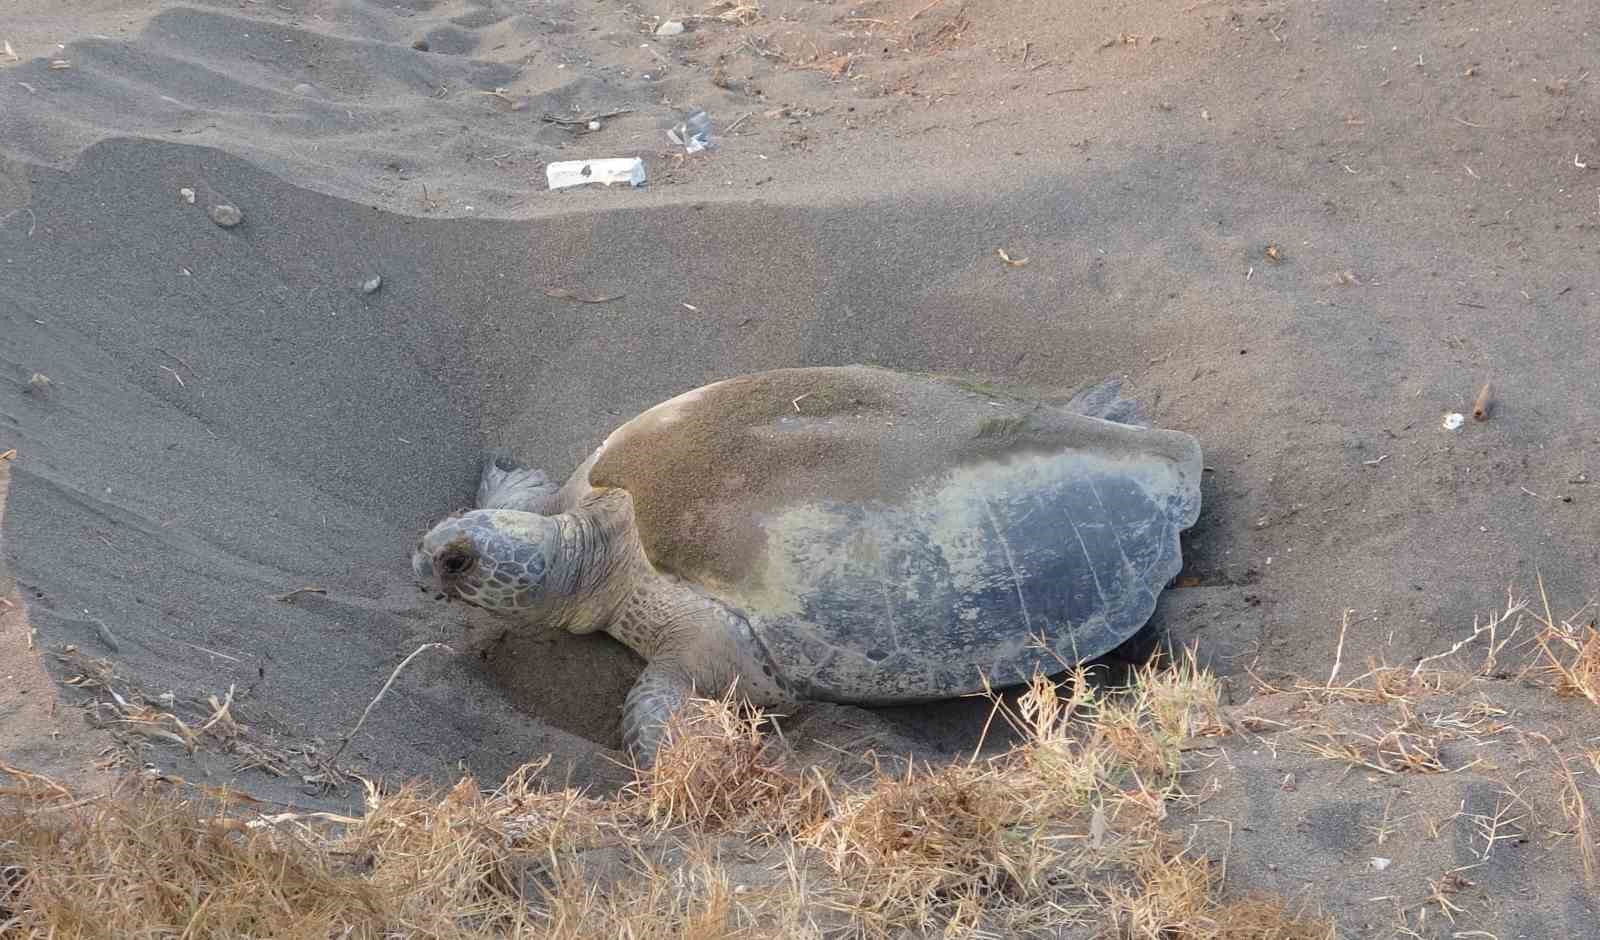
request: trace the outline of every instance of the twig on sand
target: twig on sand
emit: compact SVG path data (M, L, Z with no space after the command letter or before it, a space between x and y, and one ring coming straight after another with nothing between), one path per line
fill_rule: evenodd
M0 452L0 460L14 460L17 455L17 451L14 447L3 452Z
M623 108L587 117L571 119L561 118L546 112L542 119L545 122L565 126L581 126L586 127L590 122L602 120L633 112L633 108Z
M1084 85L1082 86L1071 86L1047 92L1046 95L1050 96L1067 93L1089 91L1091 86Z
M454 651L444 643L430 643L420 646L396 667L375 697L369 702L355 726L350 732L342 737L338 748L328 763L334 765L355 735L359 733L371 711L386 694L400 673L420 654L431 649L440 649L450 653Z
M730 134L740 126L748 119L753 116L754 112L748 112L740 117L727 127L724 132L725 135Z
M908 21L913 21L936 6L944 0L933 0L912 14Z
M63 786L47 777L17 768L0 761L0 772L16 778L51 790L61 797L69 799L74 795Z
M1330 689L1334 687L1334 682L1341 668L1342 662L1342 654L1351 613L1354 613L1354 609L1348 609L1343 613L1337 645L1334 664L1326 685Z
M583 294L565 288L552 287L544 289L546 296L556 299L569 299L588 304L599 304L611 302L626 297L625 293L609 294Z
M317 594L326 595L328 591L324 588L315 586L308 586L295 589L284 594L272 595L272 599L285 602L300 594Z

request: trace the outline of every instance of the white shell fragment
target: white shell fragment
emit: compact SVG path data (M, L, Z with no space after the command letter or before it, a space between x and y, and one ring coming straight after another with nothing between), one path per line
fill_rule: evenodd
M179 194L185 203L192 205L196 203L196 194L194 190L190 188L184 187L179 190Z
M682 34L685 30L685 24L680 21L669 20L661 23L655 30L655 36L668 37Z
M375 275L364 282L362 289L364 294L371 294L375 292L381 287L382 281L381 276Z
M588 161L561 161L547 165L547 179L549 188L553 190L594 183L598 183L609 186L615 183L626 183L635 187L642 185L646 179L643 161L638 158L610 158Z
M1443 420L1443 429L1450 431L1454 431L1459 429L1463 426L1465 419L1463 414L1459 413L1448 413Z

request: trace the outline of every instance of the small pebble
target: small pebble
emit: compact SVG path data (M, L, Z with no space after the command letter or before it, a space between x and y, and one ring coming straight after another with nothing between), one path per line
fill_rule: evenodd
M188 204L193 205L196 201L196 194L193 189L185 187L180 189L180 197Z
M419 38L412 43L412 48L418 51L427 52L430 47L428 41L424 38Z
M666 37L678 35L686 31L683 22L668 20L660 24L655 31L656 36Z
M32 373L29 383L30 394L41 400L49 396L52 384L50 380L44 373Z
M601 129L601 123L597 120L590 120L587 125L588 130L593 131L597 131Z
M213 222L222 228L231 228L238 225L242 220L242 212L236 207L226 204L221 204L210 207L209 215Z
M366 294L371 294L377 291L381 286L381 276L374 276L363 283L362 291Z

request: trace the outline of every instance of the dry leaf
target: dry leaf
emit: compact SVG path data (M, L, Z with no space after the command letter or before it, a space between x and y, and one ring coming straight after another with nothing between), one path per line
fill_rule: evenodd
M20 58L15 52L8 40L3 43L3 58L8 61L16 61Z
M1014 267L1020 267L1029 263L1029 258L1014 259L1010 257L1004 249L997 248L996 250L999 257L1007 266Z
M17 455L17 451L14 447L0 454L0 460L14 460Z

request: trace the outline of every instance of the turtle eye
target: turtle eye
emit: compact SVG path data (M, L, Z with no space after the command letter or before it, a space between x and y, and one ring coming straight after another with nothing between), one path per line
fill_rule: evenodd
M446 574L453 575L459 575L465 572L470 566L472 560L468 553L458 550L452 550L444 555L441 561L441 567Z

